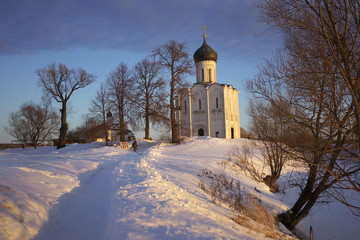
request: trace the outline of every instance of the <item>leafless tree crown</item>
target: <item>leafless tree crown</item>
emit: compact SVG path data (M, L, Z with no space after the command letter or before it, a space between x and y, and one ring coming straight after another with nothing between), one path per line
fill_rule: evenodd
M54 65L56 64L51 64L46 67L42 69L36 70L39 80L39 84L43 89L44 93L58 102L62 105L60 110L61 116L61 122L59 138L58 147L59 148L65 147L66 135L68 129L67 116L67 105L68 101L74 92L75 91L81 88L83 88L95 81L95 76L86 72L85 70L80 68L76 69L69 69L66 65L62 64Z
M186 50L186 45L181 42L177 42L171 39L169 42L157 48L153 51L154 55L158 60L163 67L169 74L168 81L170 89L169 99L170 103L170 120L172 136L172 143L179 143L180 139L179 135L178 124L176 120L176 96L181 88L188 87L188 83L185 80L185 76L193 73L193 63L189 55Z
M300 196L289 211L279 215L279 219L291 230L309 213L313 206L323 198L329 196L342 202L351 208L356 214L360 208L347 200L346 195L347 190L359 191L360 185L358 175L360 171L359 157L360 115L360 73L359 69L360 57L360 2L356 0L303 0L299 1L285 0L266 0L261 6L266 21L280 29L284 36L284 48L279 50L264 66L256 77L248 83L248 88L253 95L253 102L258 110L262 108L280 113L275 116L270 116L275 127L277 116L281 116L281 127L287 130L281 139L286 146L292 148L293 157L304 163L308 170L306 179L299 183L301 190ZM265 129L258 128L262 134L266 133Z

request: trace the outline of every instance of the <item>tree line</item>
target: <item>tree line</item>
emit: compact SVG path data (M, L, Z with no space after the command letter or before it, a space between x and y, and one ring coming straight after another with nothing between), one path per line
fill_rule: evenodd
M108 144L108 134L107 113L113 112L113 117L117 124L120 137L120 141L125 141L125 132L128 123L134 126L144 126L146 139L150 139L150 126L158 124L171 130L171 140L174 144L179 142L178 125L176 118L176 96L180 88L187 87L186 76L193 73L193 64L184 42L170 41L154 49L151 54L139 62L131 69L123 62L110 72L91 102L89 110L89 115L85 117L83 126L69 133L74 136L81 134L90 138L94 137L92 133L103 136ZM35 147L51 137L55 132L59 134L57 148L65 147L66 139L69 134L68 130L69 128L67 119L68 111L68 103L74 92L91 84L95 81L96 77L82 68L72 69L64 64L51 64L36 71L47 105L43 107L30 102L25 104L16 112L11 114L6 131L24 145L29 142ZM50 106L51 100L61 104L60 117ZM59 123L61 127L57 130Z

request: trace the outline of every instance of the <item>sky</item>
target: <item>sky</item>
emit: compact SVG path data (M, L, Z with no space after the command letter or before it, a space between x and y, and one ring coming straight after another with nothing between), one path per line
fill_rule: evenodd
M53 63L62 63L71 68L83 68L97 77L96 82L85 88L77 90L70 99L71 112L68 119L71 130L81 124L83 115L87 113L91 102L100 86L106 80L106 76L122 62L130 68L147 56L156 48L172 40L186 43L187 49L191 56L203 43L203 25L207 26L207 43L218 52L217 69L217 82L230 84L239 90L241 126L246 128L249 123L247 108L249 97L245 87L245 81L255 76L264 59L270 57L275 48L281 43L281 38L275 30L262 21L257 4L262 0L93 0L2 0L0 4L0 143L10 142L15 139L8 135L4 128L8 123L9 114L18 110L23 103L31 101L36 104L41 103L42 90L39 86L36 71ZM195 75L186 77L189 83L196 83ZM61 106L54 102L53 107L57 111Z

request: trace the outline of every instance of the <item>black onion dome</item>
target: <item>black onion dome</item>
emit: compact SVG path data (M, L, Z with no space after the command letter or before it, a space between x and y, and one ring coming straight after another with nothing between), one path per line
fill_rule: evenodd
M201 61L211 60L216 62L218 57L217 52L207 44L205 38L204 41L201 47L195 51L193 58L194 58L195 63Z

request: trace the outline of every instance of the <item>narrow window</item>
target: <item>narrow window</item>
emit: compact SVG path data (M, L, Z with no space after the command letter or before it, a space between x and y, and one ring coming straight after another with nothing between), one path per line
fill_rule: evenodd
M201 99L199 99L199 110L201 110Z
M202 69L202 81L204 82L205 81L204 76L204 69Z
M187 103L185 99L184 102L184 111L187 111Z
M209 69L209 82L212 82L212 78L211 69Z
M216 98L216 106L217 110L219 107L218 102L218 98Z

